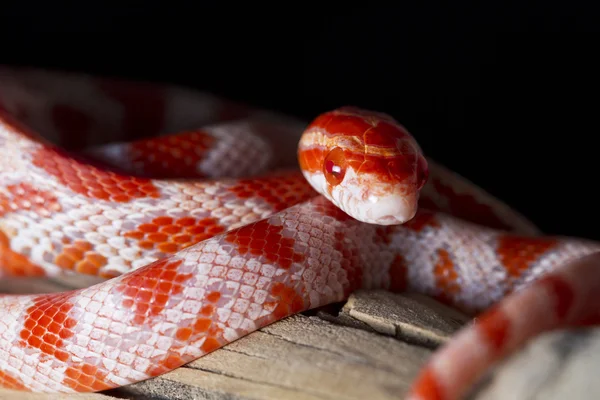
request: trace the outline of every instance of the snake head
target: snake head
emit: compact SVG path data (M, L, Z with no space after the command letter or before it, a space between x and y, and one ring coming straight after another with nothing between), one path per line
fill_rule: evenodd
M428 165L417 142L409 132L389 115L352 107L343 107L322 114L312 121L303 132L298 147L298 160L303 174L315 190L328 199L350 216L362 222L383 225L392 225L401 224L413 218L417 210L420 191L428 179Z

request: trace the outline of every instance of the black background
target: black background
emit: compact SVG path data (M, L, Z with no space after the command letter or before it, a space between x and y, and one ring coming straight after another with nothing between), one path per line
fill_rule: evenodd
M548 233L583 236L600 240L600 205L596 194L599 168L596 141L598 134L598 41L595 35L577 33L595 29L596 12L573 4L484 2L484 6L415 2L423 5L362 4L318 5L241 6L234 3L169 2L121 3L115 8L92 2L74 4L16 2L2 6L0 63L64 69L130 78L182 84L310 119L329 109L349 104L391 113L413 133L427 154L462 174L524 213Z

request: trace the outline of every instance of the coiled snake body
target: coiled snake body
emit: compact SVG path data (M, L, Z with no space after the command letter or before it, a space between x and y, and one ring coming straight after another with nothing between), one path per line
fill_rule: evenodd
M107 279L99 284L65 293L1 296L0 301L0 385L8 388L44 392L98 391L128 384L167 372L286 316L342 300L357 289L411 290L429 295L479 318L433 356L407 396L416 399L459 399L490 365L541 331L563 326L597 322L599 272L585 257L600 250L600 244L576 238L542 236L529 221L471 183L425 157L412 135L390 116L349 106L321 114L307 126L278 115L236 107L213 97L168 86L144 86L85 76L6 68L0 71L0 276L57 276L79 272ZM75 156L37 134L74 147L82 140L101 136L102 143ZM147 140L134 136L138 133L161 135Z

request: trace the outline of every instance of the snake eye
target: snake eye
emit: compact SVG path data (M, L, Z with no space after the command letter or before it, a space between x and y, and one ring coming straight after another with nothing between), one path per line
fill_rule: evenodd
M344 153L342 149L338 147L336 147L329 152L324 161L324 166L323 166L325 177L328 183L333 186L337 186L344 178L346 171L346 167L347 165Z

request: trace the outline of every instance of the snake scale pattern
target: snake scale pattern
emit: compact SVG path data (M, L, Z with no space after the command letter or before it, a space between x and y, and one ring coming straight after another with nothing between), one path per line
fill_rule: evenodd
M246 107L203 93L169 85L143 84L69 73L2 67L0 79L0 276L45 277L84 274L102 279L98 284L62 293L0 296L0 387L35 392L92 392L118 387L163 374L287 316L346 299L354 290L378 288L398 292L409 290L428 295L477 318L429 360L405 397L424 400L461 398L491 365L546 329L598 323L600 280L599 243L578 238L544 236L530 221L472 183L426 157L413 136L390 115L348 106L322 113L308 124L275 113Z

